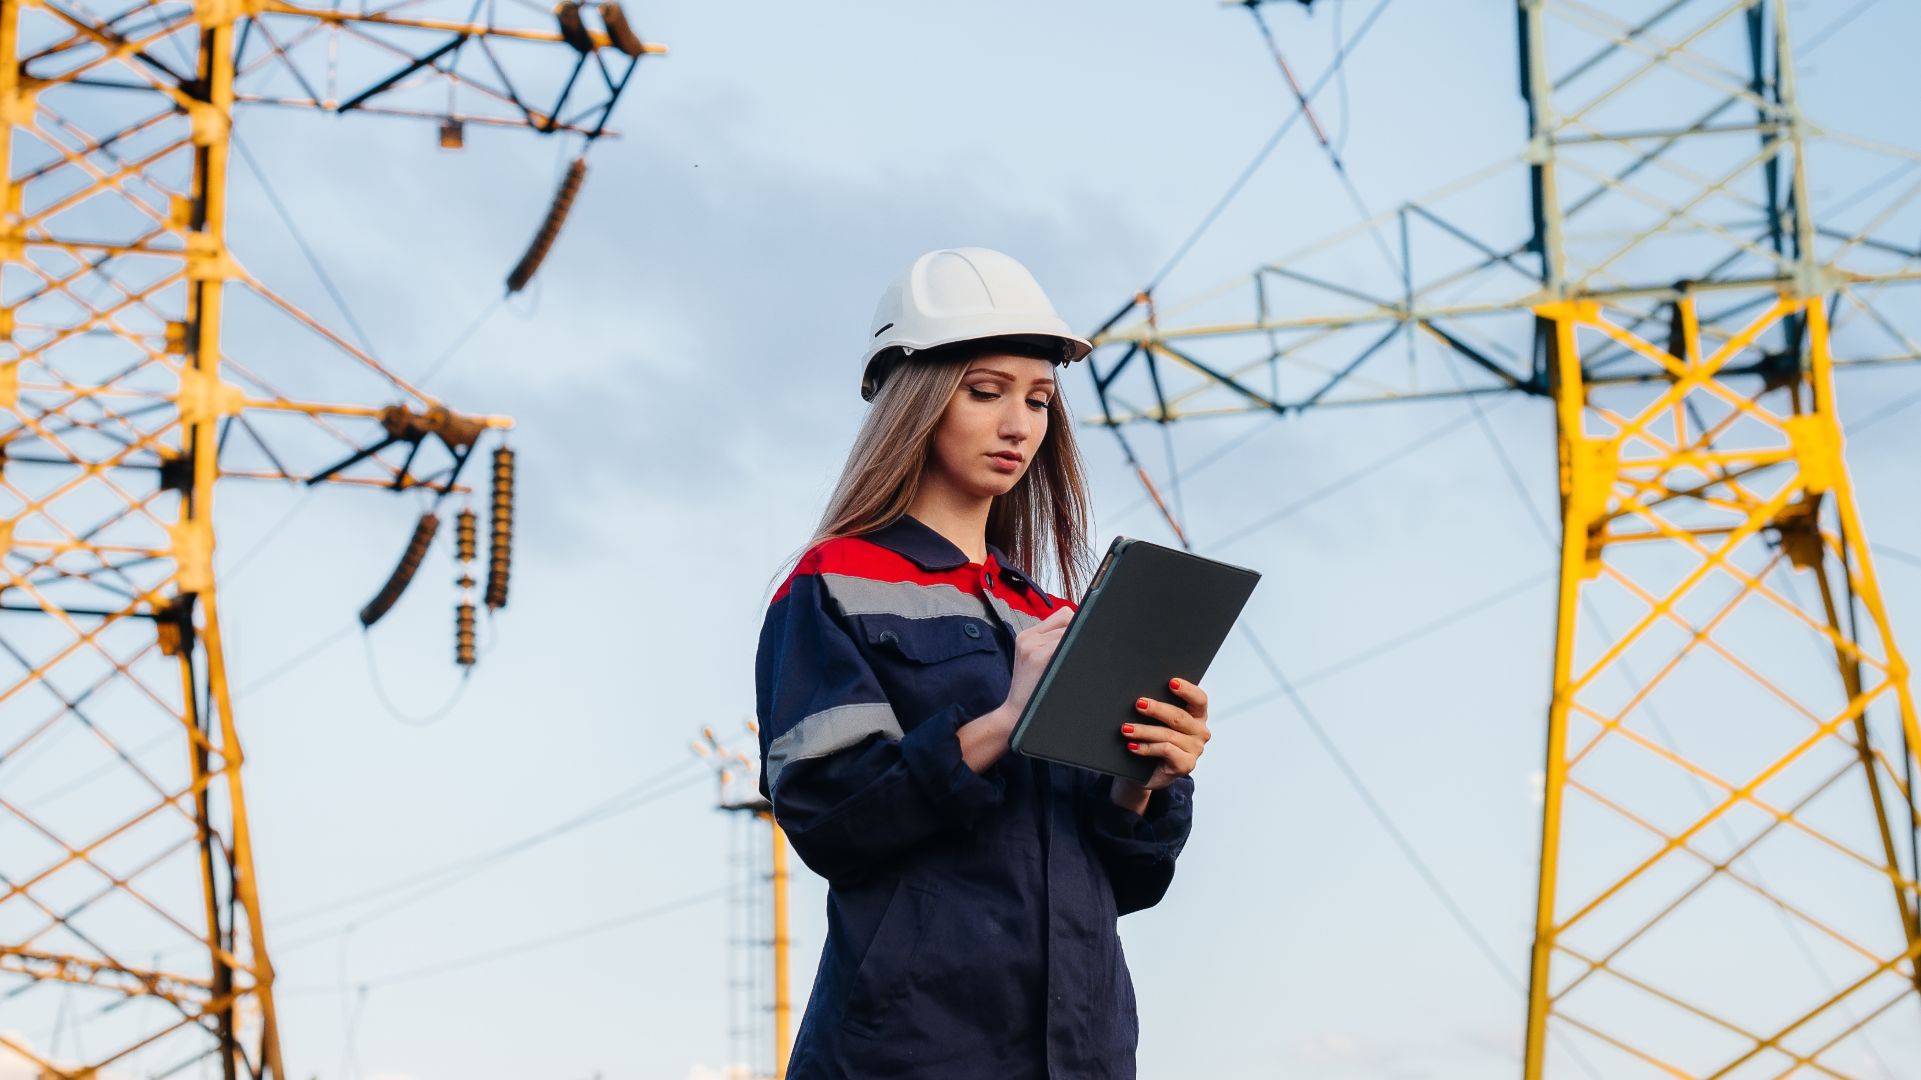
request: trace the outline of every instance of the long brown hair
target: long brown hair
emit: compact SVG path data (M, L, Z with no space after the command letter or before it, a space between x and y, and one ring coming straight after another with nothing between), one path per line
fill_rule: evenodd
M1030 352L1021 342L999 338L930 350L895 364L877 393L857 433L838 481L810 540L785 563L776 578L782 578L806 551L829 539L860 534L886 526L905 514L918 493L931 456L936 429L972 361L984 355ZM1008 493L994 498L986 524L986 540L1000 549L1013 566L1036 576L1051 572L1054 581L1041 586L1077 602L1092 567L1086 538L1089 507L1084 468L1059 384L1048 398L1048 428L1025 474ZM1049 566L1041 568L1042 550L1048 551Z

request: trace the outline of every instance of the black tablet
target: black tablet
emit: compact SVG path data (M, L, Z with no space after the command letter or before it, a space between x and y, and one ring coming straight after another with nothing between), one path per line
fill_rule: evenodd
M1260 578L1258 572L1138 539L1116 536L1018 721L1011 739L1012 749L1030 756L1144 782L1152 773L1157 761L1128 751L1120 727L1126 723L1153 723L1133 707L1140 696L1182 705L1167 683L1173 676L1199 683Z

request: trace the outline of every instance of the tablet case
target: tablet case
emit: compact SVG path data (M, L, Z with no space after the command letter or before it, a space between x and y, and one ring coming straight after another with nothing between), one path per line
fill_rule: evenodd
M1158 760L1126 751L1123 723L1154 723L1133 707L1140 696L1183 706L1167 682L1173 676L1199 683L1260 578L1260 573L1138 539L1116 536L1021 715L1011 739L1012 749L1027 755L1141 781L1150 777Z

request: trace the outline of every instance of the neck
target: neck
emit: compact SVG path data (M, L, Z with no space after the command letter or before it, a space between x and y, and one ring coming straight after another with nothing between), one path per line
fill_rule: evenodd
M933 529L951 542L977 564L986 560L986 523L992 503L991 498L969 495L934 485L925 485L906 511L914 518Z

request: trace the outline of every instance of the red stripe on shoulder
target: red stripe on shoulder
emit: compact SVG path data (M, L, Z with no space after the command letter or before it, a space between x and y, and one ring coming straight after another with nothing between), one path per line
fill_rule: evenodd
M1024 592L1011 588L1007 589L1004 595L1013 609L1028 615L1043 619L1062 606L1072 607L1072 604L1060 597L1056 597L1032 584L1030 579L1029 588Z
M953 571L927 571L903 555L861 537L837 537L822 542L806 552L774 595L772 602L777 602L787 595L795 579L803 575L835 574L889 582L911 582L924 585L949 584L968 590L969 576L963 567ZM973 591L979 591L977 582Z

